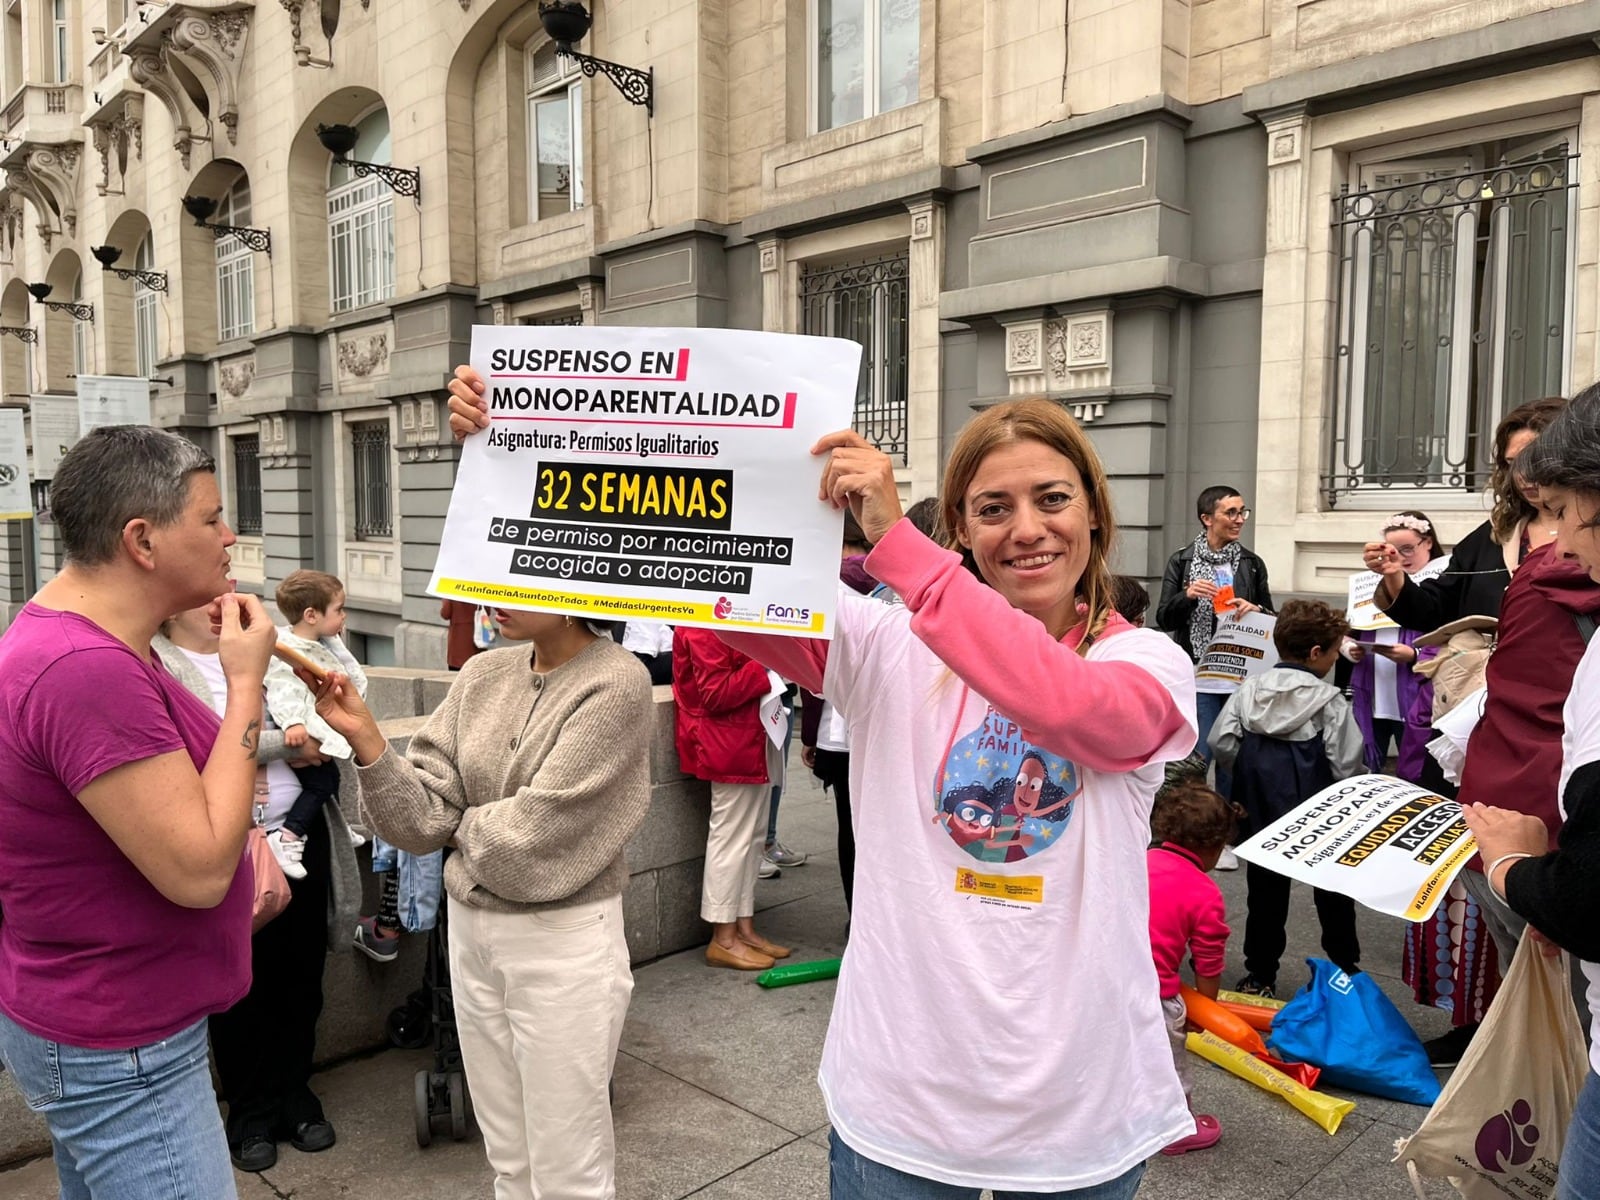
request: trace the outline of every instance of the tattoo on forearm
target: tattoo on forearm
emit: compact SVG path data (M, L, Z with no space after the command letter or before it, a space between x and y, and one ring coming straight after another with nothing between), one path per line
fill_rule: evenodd
M258 728L260 724L259 720L252 719L248 723L246 729L241 737L240 745L247 751L248 756L255 757L257 752L257 743L259 735Z

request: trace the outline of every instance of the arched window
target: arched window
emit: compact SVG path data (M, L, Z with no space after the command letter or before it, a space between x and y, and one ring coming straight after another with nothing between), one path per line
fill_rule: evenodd
M147 378L154 374L158 356L157 333L157 293L136 280L133 290L135 345L137 374ZM147 233L140 243L136 254L135 267L143 272L156 270L152 235Z
M253 252L240 238L226 234L215 243L218 308L218 339L223 342L249 336L254 331L254 305ZM242 227L251 227L251 204L248 178L242 175L221 199L213 219L214 223Z
M569 58L556 55L553 43L546 43L527 54L527 118L530 170L529 220L536 221L584 207L585 200L582 113L582 77Z
M330 168L327 197L329 221L332 311L339 312L387 300L393 296L395 255L393 194L387 183L377 177L357 178L353 168L335 161ZM388 111L379 108L357 124L358 138L350 157L359 161L388 165L392 159Z
M74 319L72 323L73 343L73 369L75 374L81 375L89 373L89 323ZM83 278L81 270L74 277L70 291L70 300L75 303L81 303L83 299Z

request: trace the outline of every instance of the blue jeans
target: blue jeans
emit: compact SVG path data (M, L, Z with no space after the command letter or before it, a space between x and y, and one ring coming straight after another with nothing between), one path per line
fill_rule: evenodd
M206 1021L200 1021L165 1041L129 1050L90 1050L39 1038L0 1014L0 1054L29 1107L46 1118L51 1135L62 1200L89 1200L93 1197L138 1197L142 1200L233 1200L238 1195L209 1068Z
M1209 736L1217 719L1231 695L1200 692L1196 697L1198 733L1197 751L1210 763L1213 757L1208 742ZM1216 770L1216 780L1215 791L1227 798L1231 798L1231 774L1218 764Z
M1557 1200L1600 1200L1600 1078L1591 1070L1580 1094L1568 1132L1560 1164Z
M777 840L778 809L783 788L781 782L775 782L771 790L768 827L764 843L769 849ZM791 720L785 731L781 751L781 758L786 770L793 730L793 709L791 709Z
M978 1200L982 1189L947 1184L912 1175L878 1163L858 1154L843 1143L835 1132L830 1132L830 1200ZM1048 1193L995 1190L992 1197L997 1200L1129 1200L1137 1193L1145 1171L1145 1164L1141 1163L1119 1178L1086 1188Z

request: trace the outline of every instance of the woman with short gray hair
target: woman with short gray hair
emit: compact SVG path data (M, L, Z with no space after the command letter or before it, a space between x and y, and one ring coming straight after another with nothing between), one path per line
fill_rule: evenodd
M144 427L116 426L92 430L64 456L53 481L52 507L67 555L64 567L22 610L0 640L0 1056L28 1103L49 1125L63 1200L135 1195L143 1200L232 1197L237 1195L209 1071L205 1018L232 1005L248 990L253 879L243 852L251 817L264 673L276 632L259 600L230 593L228 548L236 539L224 521L213 462L204 451L176 435ZM213 603L227 695L221 720L153 659L151 641L167 616Z

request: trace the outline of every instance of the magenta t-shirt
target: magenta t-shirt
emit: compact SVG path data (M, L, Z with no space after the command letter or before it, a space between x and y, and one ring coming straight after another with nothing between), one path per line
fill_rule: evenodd
M253 876L246 855L222 903L213 909L188 909L170 902L148 882L75 798L93 780L118 766L183 749L202 770L220 728L217 716L155 661L146 660L86 618L27 604L0 640L0 1011L39 1037L89 1048L126 1049L159 1041L238 1001L249 988Z

